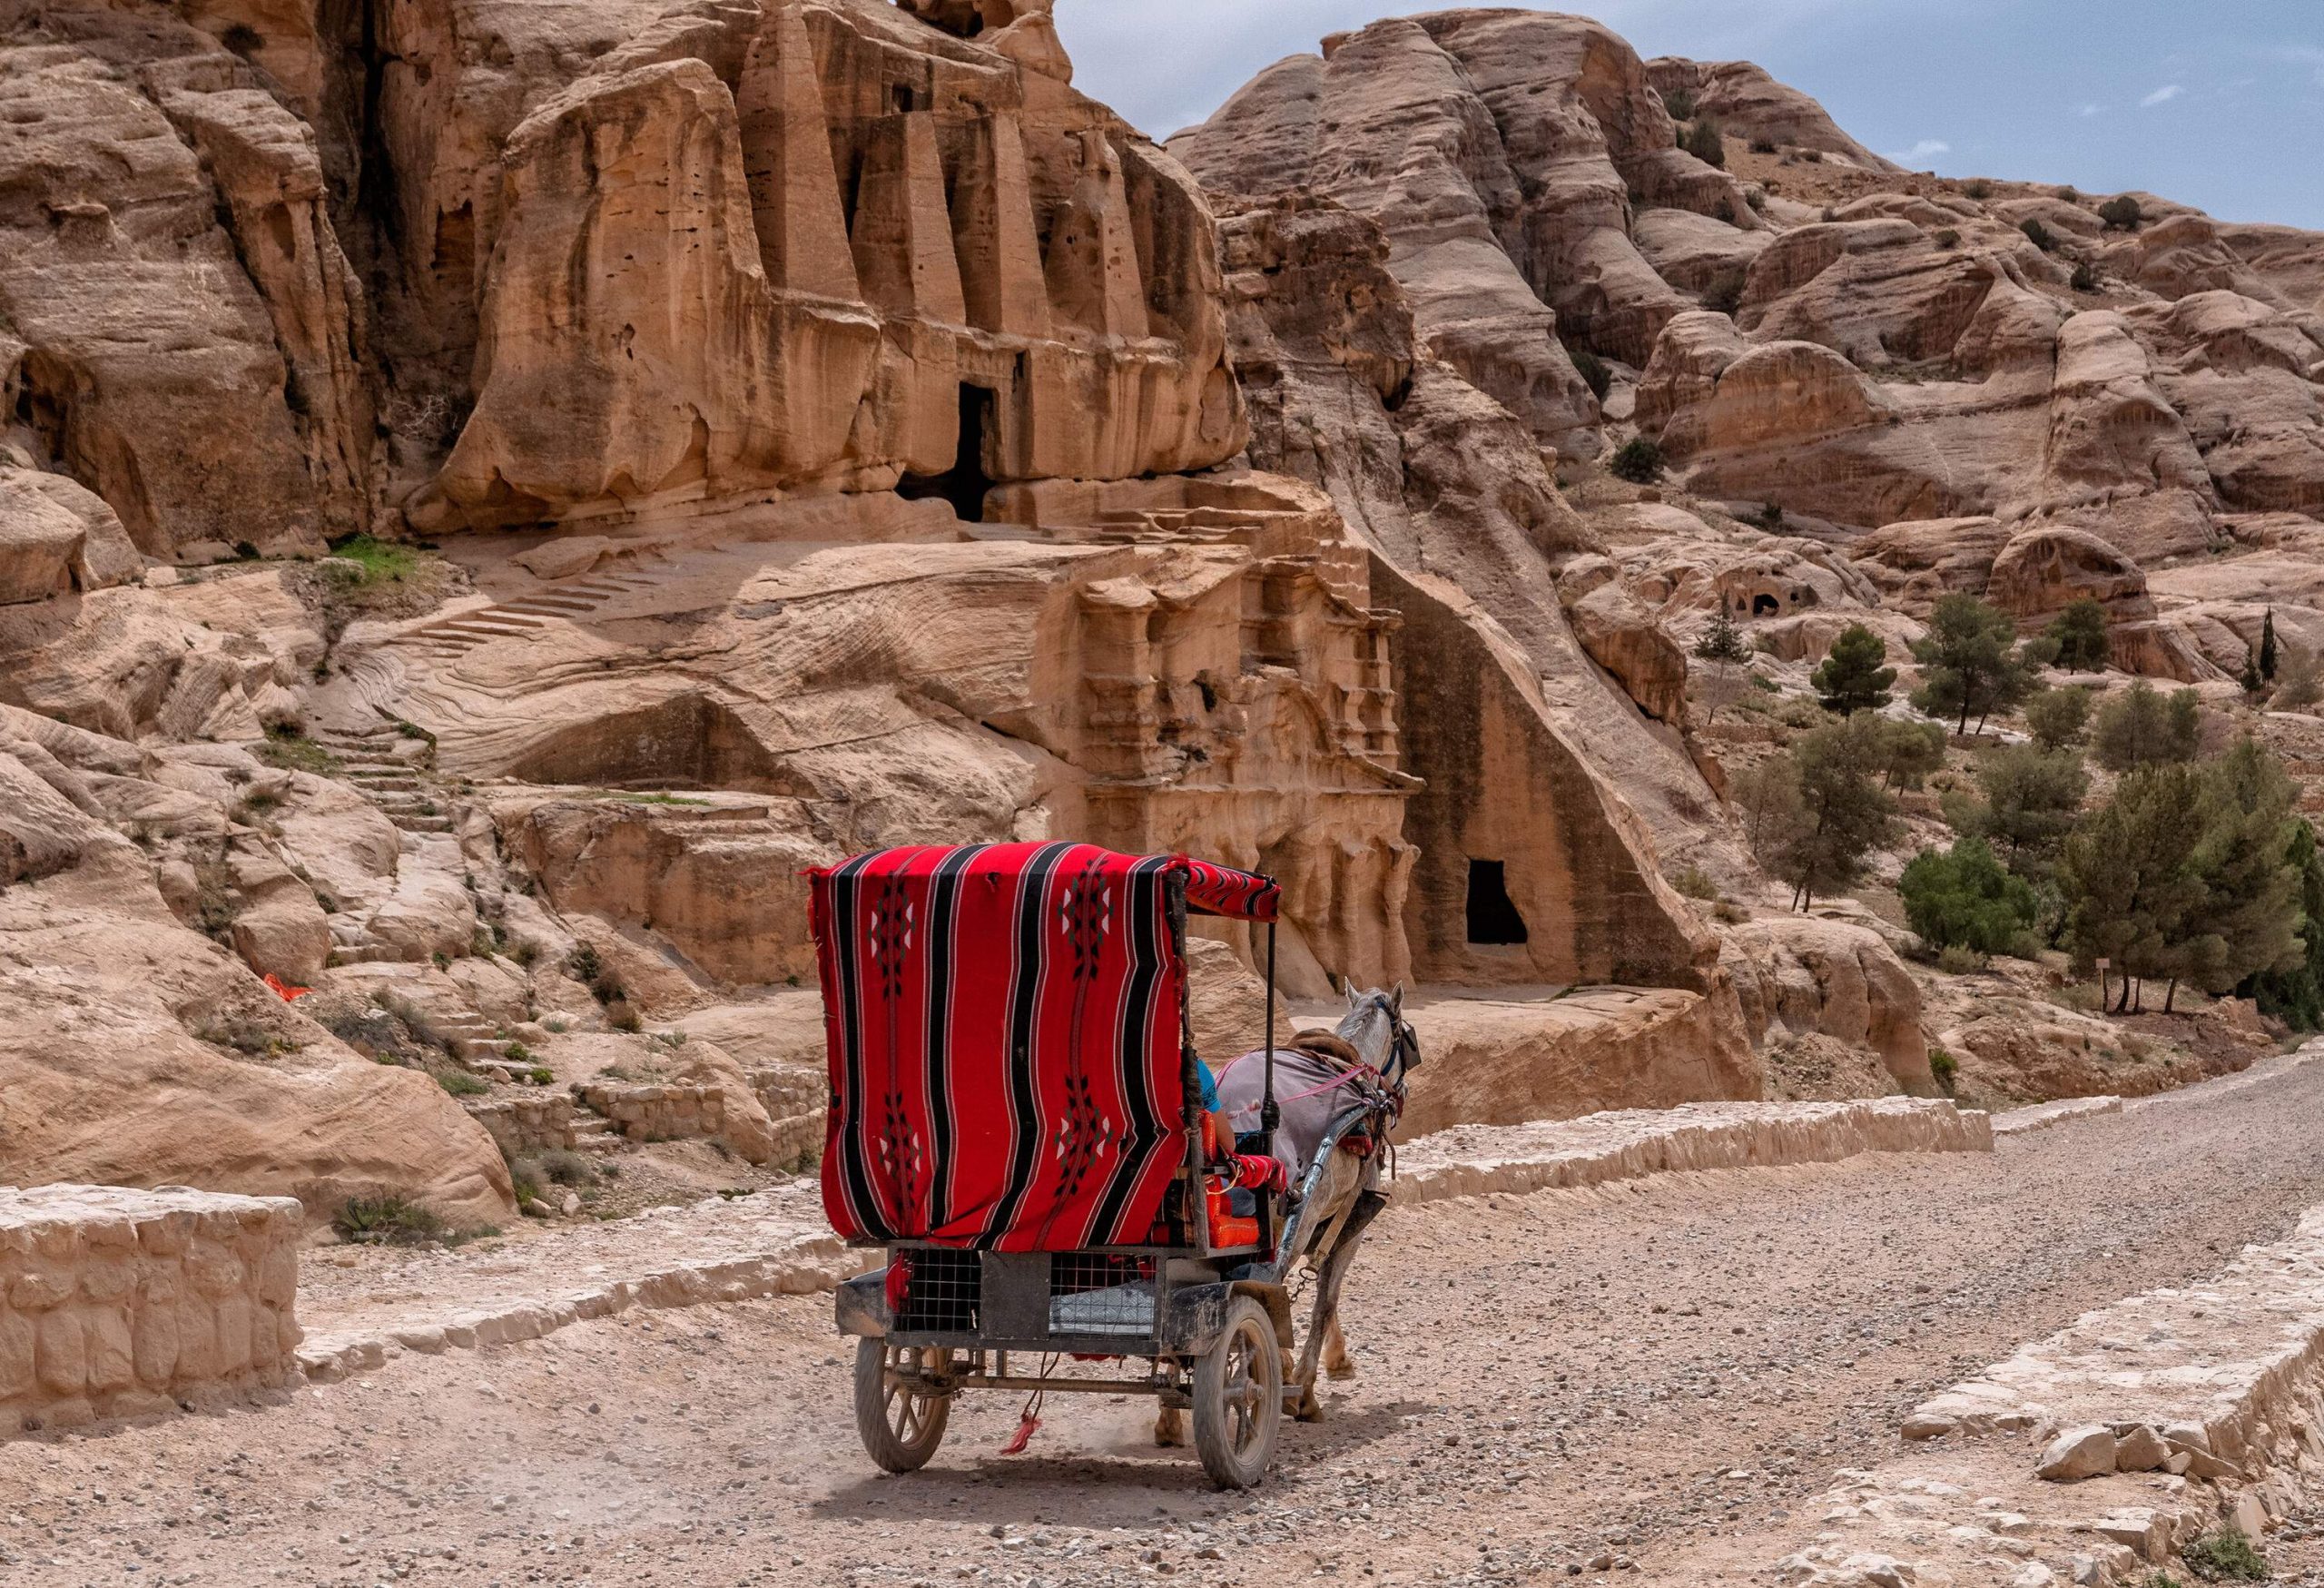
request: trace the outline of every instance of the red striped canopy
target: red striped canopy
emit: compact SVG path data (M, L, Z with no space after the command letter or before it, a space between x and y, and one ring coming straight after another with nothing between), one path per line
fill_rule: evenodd
M1184 1151L1181 1024L1186 968L1168 927L1169 892L1183 885L1189 908L1240 920L1273 921L1280 897L1272 881L1180 856L1133 857L1086 844L1059 843L888 849L812 873L811 915L824 1002L832 1100L822 1174L824 1206L834 1228L848 1239L918 1241L1009 1251L1070 1250L1146 1242Z

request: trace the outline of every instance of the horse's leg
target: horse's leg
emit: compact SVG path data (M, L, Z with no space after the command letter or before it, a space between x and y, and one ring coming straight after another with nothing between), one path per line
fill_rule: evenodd
M1323 1364L1325 1374L1332 1379L1343 1380L1356 1376L1356 1367L1348 1351L1340 1319L1335 1307L1326 1324L1324 1345Z
M1184 1447L1187 1442L1186 1413L1181 1409L1165 1406L1158 1411L1154 1431L1154 1443L1160 1447Z

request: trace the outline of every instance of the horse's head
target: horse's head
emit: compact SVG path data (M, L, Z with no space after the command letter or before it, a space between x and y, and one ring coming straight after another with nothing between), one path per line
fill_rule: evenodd
M1420 1058L1417 1039L1401 1013L1404 990L1401 983L1392 992L1374 989L1359 992L1351 983L1346 991L1350 1011L1336 1028L1336 1035L1350 1044L1368 1066L1380 1073L1386 1083L1401 1092L1407 1072L1418 1064Z

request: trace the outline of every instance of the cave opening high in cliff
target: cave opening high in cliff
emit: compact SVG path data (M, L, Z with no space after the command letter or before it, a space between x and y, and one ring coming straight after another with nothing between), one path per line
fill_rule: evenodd
M986 439L991 430L995 394L990 388L966 383L960 387L959 439L954 464L947 473L931 476L905 475L897 492L908 499L942 498L950 504L959 518L965 522L980 522L985 497L994 482L985 471Z

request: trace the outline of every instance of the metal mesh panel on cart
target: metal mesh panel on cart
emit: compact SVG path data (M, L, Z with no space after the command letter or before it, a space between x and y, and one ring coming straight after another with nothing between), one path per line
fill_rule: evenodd
M1150 1261L1084 1253L1060 1253L1051 1257L1049 1327L1055 1335L1152 1336L1156 1323L1156 1288Z
M915 1248L902 1254L911 1264L911 1277L897 1327L905 1333L973 1333L979 1328L981 1308L981 1262L980 1253L940 1248Z

